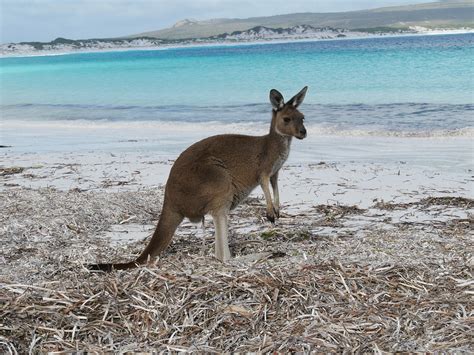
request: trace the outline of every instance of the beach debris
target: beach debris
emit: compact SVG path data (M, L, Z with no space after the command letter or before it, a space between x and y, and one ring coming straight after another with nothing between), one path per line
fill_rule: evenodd
M320 218L318 223L322 226L340 226L343 218L350 215L363 214L367 210L362 209L355 205L348 206L335 204L333 205L324 205L323 204L319 205L313 206L313 210L323 215L322 218Z
M134 180L121 180L123 181L117 180L114 181L114 180L107 179L102 182L102 187L105 188L116 186L119 186L128 185L134 182L132 181Z
M3 186L8 187L19 187L20 185L16 183L4 183Z
M461 208L470 209L474 208L474 199L464 197L450 196L444 196L440 197L428 197L417 201L405 203L395 203L380 201L376 202L373 207L375 208L387 210L406 209L413 206L417 206L425 208L433 206L459 207Z
M24 167L5 167L7 168L0 167L0 176L4 176L18 174L22 173L25 169Z
M325 205L321 204L321 205L312 206L316 211L328 216L339 217L337 218L343 217L347 215L354 214L360 214L365 212L367 210L363 209L362 209L355 205L348 206L342 205Z

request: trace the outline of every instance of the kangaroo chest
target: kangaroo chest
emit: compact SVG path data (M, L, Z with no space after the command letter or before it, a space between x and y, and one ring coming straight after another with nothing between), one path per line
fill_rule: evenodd
M278 170L279 171L288 158L290 150L290 142L289 138L288 140L285 139L282 143L282 145L280 151L275 160L272 167L271 176L275 174Z

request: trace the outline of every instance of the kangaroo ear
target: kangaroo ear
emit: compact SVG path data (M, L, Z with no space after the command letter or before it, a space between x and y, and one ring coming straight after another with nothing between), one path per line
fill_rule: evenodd
M303 101L305 97L308 88L306 85L301 91L292 98L291 98L287 104L289 105L293 105L295 108L299 106Z
M278 91L274 89L273 88L270 92L270 101L272 105L274 110L277 111L282 108L283 108L284 104L284 99L281 93Z

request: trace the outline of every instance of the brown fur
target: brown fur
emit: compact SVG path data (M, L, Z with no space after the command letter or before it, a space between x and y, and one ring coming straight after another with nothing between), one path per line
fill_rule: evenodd
M107 270L132 268L139 264L143 264L153 259L167 248L176 229L185 217L195 222L201 221L207 213L213 215L216 227L216 257L224 261L230 257L227 244L227 214L249 195L254 188L261 184L267 203L267 218L273 222L279 215L277 178L279 170L288 157L292 136L302 139L307 135L303 123L304 116L296 109L302 101L306 92L306 87L285 105L280 93L275 90L270 91L270 99L273 106L271 126L269 134L262 136L228 135L219 135L207 138L192 145L179 156L172 168L166 185L164 202L158 225L148 245L139 257L133 262L121 264L104 264L92 265L93 269ZM272 186L276 205L273 204L269 190L270 182Z

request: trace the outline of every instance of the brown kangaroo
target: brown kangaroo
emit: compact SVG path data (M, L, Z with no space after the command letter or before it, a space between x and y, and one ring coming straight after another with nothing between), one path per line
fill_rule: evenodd
M305 97L307 86L303 89L286 103L281 93L274 89L270 90L270 101L273 107L270 132L263 136L252 136L228 134L210 137L193 144L180 155L172 167L166 186L163 207L157 227L148 245L136 260L128 263L91 265L91 269L108 271L114 269L124 269L133 268L140 264L144 264L153 259L166 249L179 225L185 217L194 222L200 222L206 214L212 215L215 228L215 257L222 261L230 260L231 256L228 244L228 232L227 219L228 213L247 197L256 186L261 185L266 201L266 216L272 223L279 215L278 173L289 154L292 137L302 139L306 137L306 130L303 123L304 115L297 109ZM270 183L273 189L274 202L273 203L269 187Z

